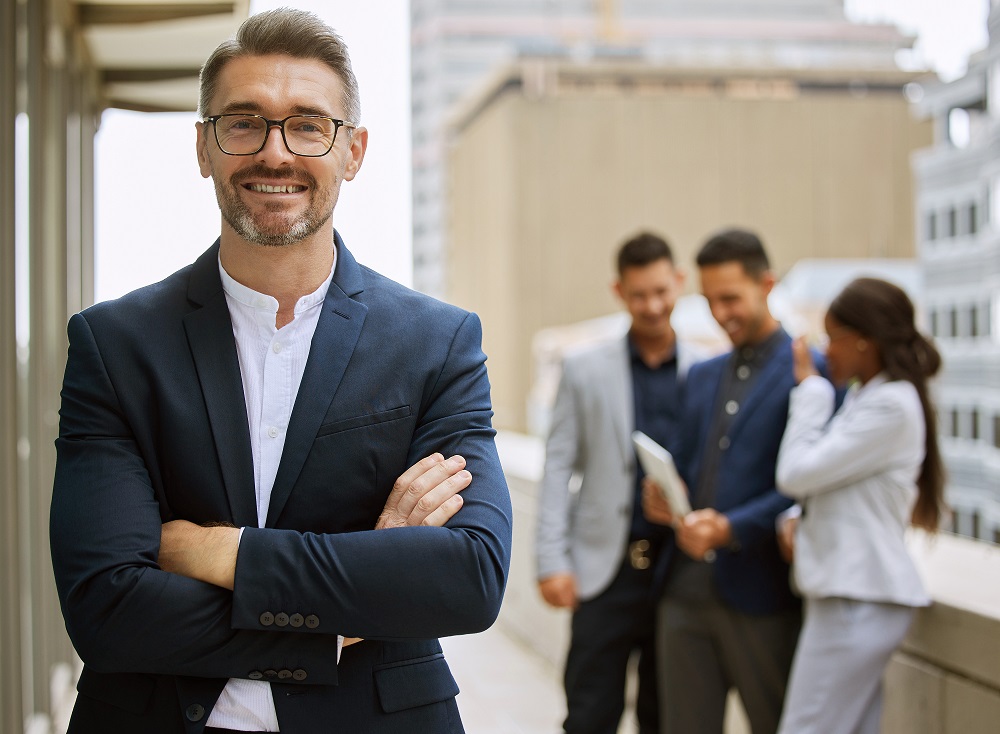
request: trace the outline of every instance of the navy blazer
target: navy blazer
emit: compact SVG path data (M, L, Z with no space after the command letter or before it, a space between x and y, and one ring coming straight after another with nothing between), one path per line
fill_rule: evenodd
M218 241L189 268L113 302L98 304L71 318L51 516L52 558L67 630L85 663L70 732L201 732L225 681L231 677L270 680L282 734L323 731L392 732L463 732L454 698L458 691L435 637L483 631L499 612L509 564L512 520L510 499L496 451L488 382L478 317L405 288L358 264L337 235L338 259L292 413L264 530L257 527L252 457L242 383L232 326L218 268ZM435 452L463 454L473 478L460 513L445 527L372 530L396 478L417 460ZM161 523L173 519L227 521L243 528L233 592L160 570L157 564ZM337 634L364 638L337 661Z
M718 550L712 567L715 586L722 600L734 609L750 614L770 614L800 604L789 588L789 567L779 555L775 530L775 517L793 503L778 493L775 484L776 461L787 418L790 391L795 386L790 337L782 330L783 339L754 382L728 432L729 444L718 468L717 485L713 508L727 515L731 524L734 542L731 547ZM674 453L678 469L690 489L696 486L724 372L728 368L731 352L693 366L688 374L681 425L685 426ZM680 552L671 541L659 555L657 573L660 588L665 583L673 553Z

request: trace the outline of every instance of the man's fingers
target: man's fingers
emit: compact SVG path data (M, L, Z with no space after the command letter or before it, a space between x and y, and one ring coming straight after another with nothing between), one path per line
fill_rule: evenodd
M420 524L425 526L436 527L442 527L460 510L463 504L463 500L460 495L456 494L447 499L438 507L427 515Z
M419 461L404 472L395 482L391 493L387 501L387 506L398 502L417 479L426 473L430 469L444 461L444 457L439 453L435 453Z
M419 522L407 524L417 524L449 496L460 490L456 488L451 491L434 492L442 485L459 476L465 466L465 459L457 455L434 463L419 475L411 480L403 489L403 493L399 496L396 511L399 516L405 518L415 517ZM471 480L471 476L466 471L464 476L460 476L450 487L464 482L463 490Z
M440 454L435 454L418 462L407 470L396 482L379 519L375 529L420 525L442 526L461 509L462 500L455 500L457 493L468 487L472 479L471 473L464 469L466 461L462 456L456 455L446 459Z
M469 486L472 480L472 474L466 470L462 469L442 481L431 489L427 490L419 499L407 517L406 524L410 526L423 525L440 526L459 510L461 506L445 505L456 498L457 494ZM433 514L434 520L428 521Z

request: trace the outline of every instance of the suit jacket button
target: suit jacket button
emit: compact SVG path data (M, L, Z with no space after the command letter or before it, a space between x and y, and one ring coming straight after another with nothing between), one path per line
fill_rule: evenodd
M307 677L307 673L302 669L297 669L292 672L292 676L294 680L299 681L304 681Z
M314 615L310 615L305 618L305 625L311 629L315 629L319 626L320 622L318 616Z
M265 612L260 615L259 620L262 626L270 626L274 623L275 619L273 614L269 612Z
M285 612L281 612L274 616L274 624L280 627L286 627L289 623L289 617Z
M205 713L205 710L203 706L199 704L192 704L185 710L185 715L188 720L194 722L200 721L203 717Z
M287 669L283 669L278 672L278 679L285 680L293 677L293 672Z
M291 626L297 628L302 626L304 622L304 618L301 614L295 613L289 617L289 622Z
M248 678L252 680L261 680L263 677L263 673L257 670L253 670L248 674Z
M278 677L278 672L272 669L268 669L263 672L264 677L268 679L274 679Z

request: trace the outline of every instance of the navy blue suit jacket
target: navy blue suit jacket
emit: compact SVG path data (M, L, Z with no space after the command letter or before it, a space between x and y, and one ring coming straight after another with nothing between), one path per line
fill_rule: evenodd
M472 314L415 293L359 265L337 236L338 261L297 395L264 529L257 529L252 458L241 376L230 317L218 270L218 242L192 265L156 284L72 317L51 515L52 556L59 595L70 636L85 663L70 732L200 732L228 677L270 680L282 734L328 730L367 732L461 732L455 685L436 637L485 630L498 614L509 564L512 516L509 496L497 455L479 319ZM445 527L372 530L395 480L409 465L434 452L463 455L474 478L458 515ZM158 569L160 523L174 519L244 525L233 592ZM366 639L345 649L338 665L336 634Z
M783 339L753 384L728 432L729 448L723 453L717 476L716 493L712 507L727 516L731 524L734 546L718 550L713 567L713 578L721 599L732 608L751 614L767 614L793 607L799 603L789 589L789 567L779 555L774 524L777 515L792 504L791 500L779 494L775 486L776 461L787 418L789 394L794 384L791 338L783 332ZM731 357L729 353L692 366L688 375L681 424L684 429L674 452L678 469L690 489L696 487L720 386ZM665 582L673 553L681 552L671 541L660 554L657 571L660 586Z

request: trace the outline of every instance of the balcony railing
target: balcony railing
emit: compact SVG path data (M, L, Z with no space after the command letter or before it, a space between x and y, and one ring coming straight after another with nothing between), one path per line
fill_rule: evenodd
M887 670L883 734L996 734L1000 729L1000 547L944 534L931 537L914 531L908 541L935 602L919 612L908 637ZM544 450L540 439L506 432L498 436L498 446L512 496L514 511L514 549L507 591L499 622L507 633L522 640L556 665L561 667L568 639L567 614L545 607L536 590L533 556L533 535ZM746 734L747 730L735 699L726 734Z

